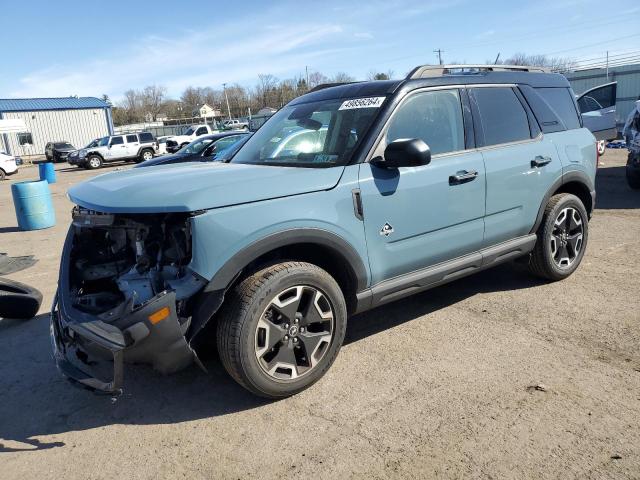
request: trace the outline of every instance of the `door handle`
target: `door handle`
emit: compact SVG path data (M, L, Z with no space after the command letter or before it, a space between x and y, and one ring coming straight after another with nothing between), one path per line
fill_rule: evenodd
M552 161L551 157L547 157L538 155L532 160L531 161L531 166L532 168L536 168L541 167L548 164Z
M449 185L457 185L469 182L474 180L478 176L478 172L473 170L469 171L464 170L458 172L454 175L449 176Z

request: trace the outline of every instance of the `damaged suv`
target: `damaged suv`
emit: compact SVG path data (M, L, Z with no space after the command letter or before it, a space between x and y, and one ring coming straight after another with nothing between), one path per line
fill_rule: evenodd
M584 255L588 237L588 223L595 201L596 141L583 125L567 79L532 67L496 66L424 66L415 68L405 80L365 82L319 88L287 104L263 125L228 163L188 163L108 173L72 187L68 193L75 206L62 257L58 288L51 316L52 345L59 369L72 380L96 390L115 394L123 387L123 363L146 363L167 374L198 361L195 349L200 340L215 340L220 359L231 376L249 391L272 399L295 394L320 379L334 361L344 339L348 316L519 257L525 257L534 273L550 280L561 280L575 271Z

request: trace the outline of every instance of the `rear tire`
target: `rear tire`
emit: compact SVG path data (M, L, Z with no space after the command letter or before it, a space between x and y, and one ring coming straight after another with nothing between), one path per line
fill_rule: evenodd
M144 161L149 160L153 158L153 151L150 149L145 149L140 152L140 154L138 158L137 156L136 163L140 163Z
M6 177L6 172L5 174L4 170L0 169L0 181L4 180Z
M553 196L547 204L541 224L536 234L537 238L536 244L530 258L529 265L531 272L540 277L553 281L561 280L571 275L578 267L583 257L587 245L588 235L588 217L585 207L579 198L571 194L562 193Z
M627 182L630 188L636 190L640 189L640 158L636 163L633 153L629 153L628 158L626 169L626 176Z
M86 163L86 168L89 169L96 169L101 167L103 162L102 158L98 155L91 155L87 158Z
M343 342L346 330L347 312L344 297L337 283L327 272L312 264L292 261L268 266L242 280L227 296L218 317L216 341L220 358L227 372L243 387L259 396L275 399L293 395L307 388L320 379L333 363Z

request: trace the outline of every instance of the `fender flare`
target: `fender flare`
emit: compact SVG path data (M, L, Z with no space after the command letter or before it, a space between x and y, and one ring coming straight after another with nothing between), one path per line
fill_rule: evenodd
M364 261L353 246L339 235L326 230L315 228L293 228L268 235L245 247L229 259L216 273L204 290L206 292L221 290L226 290L248 264L265 254L278 248L300 244L316 244L330 249L345 261L352 271L356 280L355 291L358 292L366 289L368 282L368 276Z
M572 182L576 182L582 184L590 193L593 200L593 205L589 214L590 216L595 206L595 187L592 181L584 172L574 170L565 173L553 183L544 196L539 209L534 226L530 231L530 233L536 233L542 221L544 214L545 208L551 197L562 185Z

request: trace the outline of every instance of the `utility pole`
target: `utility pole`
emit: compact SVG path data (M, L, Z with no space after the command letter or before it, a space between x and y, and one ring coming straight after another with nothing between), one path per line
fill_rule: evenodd
M608 83L609 79L609 55L607 50L606 55L606 80Z
M226 101L228 111L228 115L230 121L231 119L231 115L229 102L226 90L226 83L223 83L223 89Z
M305 66L306 76L306 85L308 91L309 89L309 79L308 66Z
M432 51L437 54L439 62L439 65L441 65L443 64L442 57L442 53L445 53L439 48L435 50Z

